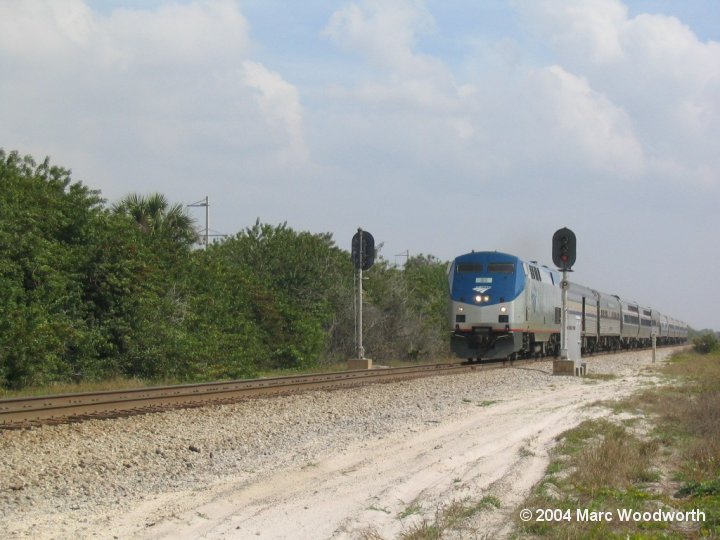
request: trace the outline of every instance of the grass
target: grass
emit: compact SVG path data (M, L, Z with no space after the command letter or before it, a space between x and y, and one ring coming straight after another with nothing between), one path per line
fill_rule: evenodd
M480 407L486 407L494 404L500 402L497 400L484 400L482 401L477 403L477 406Z
M614 380L618 378L618 376L614 374L600 373L587 373L583 378L584 381L605 381Z
M398 519L404 519L412 515L419 514L422 512L422 507L417 501L413 501L408 507L398 514Z
M535 456L535 454L531 448L530 445L532 440L537 438L533 437L520 447L518 453L520 457L530 457Z
M636 415L632 422L625 419L587 421L559 436L544 478L520 507L531 509L551 508L569 511L568 519L552 521L537 521L535 516L529 521L516 520L517 535L544 538L720 538L720 354L707 355L685 352L675 356L662 370L668 384L641 391L625 400L603 403L614 412ZM705 521L694 520L684 523L656 520L622 522L618 517L618 508L652 512L658 509L685 511L699 510L705 513ZM578 509L590 512L610 512L614 520L602 519L592 521L576 513Z
M452 501L437 508L433 518L419 517L423 510L422 504L417 500L413 501L408 507L396 516L401 520L414 516L410 523L405 526L397 540L438 540L446 537L449 531L470 532L465 526L468 520L480 512L492 510L501 507L501 501L495 496L487 495L478 500L467 498ZM363 540L387 540L372 526L356 532L354 537ZM488 536L473 532L471 538L486 538ZM372 507L370 509L389 513L386 509Z
M64 382L52 383L44 386L23 388L19 390L13 390L0 388L0 399L5 399L75 393L125 390L158 386L199 383L204 382L215 382L211 380L203 381L183 381L175 379L161 379L147 380L135 378L129 378L115 377L117 378L96 381ZM254 378L268 378L308 374L338 372L347 370L347 362L321 364L312 368L298 369L276 369L259 371ZM422 362L402 360L391 360L382 364L391 367L412 367L420 365ZM446 361L454 361L452 358ZM444 361L440 358L438 362Z
M425 518L409 527L400 535L400 540L434 540L443 538L449 530L462 530L467 521L479 512L492 510L501 506L501 502L496 496L485 496L478 500L474 501L468 498L453 501L437 509L433 521Z
M0 389L0 399L6 399L22 397L44 396L58 394L125 390L175 384L183 384L179 381L175 380L152 381L133 378L131 379L117 377L112 379L101 381L85 381L77 383L55 383L40 387L31 387L20 390L14 390Z

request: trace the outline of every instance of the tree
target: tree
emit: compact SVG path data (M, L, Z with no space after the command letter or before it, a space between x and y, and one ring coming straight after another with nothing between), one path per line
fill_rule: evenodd
M431 255L426 256L421 254L408 259L403 271L409 302L409 312L418 319L419 328L412 337L409 349L412 355L442 354L448 351L447 335L447 319L449 311L449 295L446 270L448 264Z
M196 380L245 377L267 368L307 368L329 359L344 359L354 354L353 270L349 252L337 247L329 233L296 232L284 223L274 226L258 222L225 241L202 250L190 249L196 238L192 220L179 204L171 205L162 194L130 195L108 209L98 193L71 179L69 170L0 150L0 386L17 388L63 381L121 376L154 379ZM366 275L365 344L375 359L428 356L444 350L447 297L444 264L431 256L410 258L402 270L380 259Z
M234 282L235 288L244 283L247 304L266 352L258 361L266 367L303 367L317 364L325 349L328 338L328 328L332 326L336 298L333 294L339 281L351 277L350 263L347 254L335 246L331 235L294 231L284 223L277 226L262 224L258 220L255 224L223 243L208 250L208 255L220 258L224 267L223 274L231 275L243 268L245 279Z
M367 279L364 283L364 344L369 355L376 359L413 359L428 358L447 353L447 316L449 300L445 270L446 264L431 256L420 255L410 258L402 269L391 265L383 257L378 257L374 266L364 274ZM345 310L346 322L343 328L347 329L352 320L352 311Z
M169 240L181 246L190 246L197 241L197 234L194 220L187 213L181 204L171 205L165 196L159 193L154 193L147 196L136 194L130 194L113 206L114 212L123 215L131 217L137 224L141 231L151 236Z
M180 346L187 342L186 329L177 323L186 298L173 296L177 278L189 256L188 221L182 217L181 207L171 207L160 197L147 198L145 206L149 217L143 221L145 231L121 211L109 212L98 193L71 179L69 170L50 165L48 158L38 165L30 156L20 157L16 151L6 154L0 149L0 334L0 385L15 388L83 378L97 379L118 374L163 377L177 369L177 351L188 352Z
M48 158L38 165L30 156L20 157L17 152L7 153L0 151L0 283L0 384L13 387L45 383L70 377L74 373L81 358L93 357L94 351L94 330L85 324L86 306L83 297L81 269L88 254L87 250L95 223L102 211L102 201L96 192L71 179L69 171L49 164Z

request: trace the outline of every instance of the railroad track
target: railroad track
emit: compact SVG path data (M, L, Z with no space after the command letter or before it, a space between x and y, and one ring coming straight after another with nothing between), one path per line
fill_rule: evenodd
M447 375L476 370L498 369L512 365L517 366L533 362L533 360L516 360L503 362L480 364L447 363L398 368L387 368L271 378L206 383L87 393L80 393L0 400L0 429L18 429L35 425L76 422L91 419L122 417L177 408L186 408L236 402L244 399L294 393L311 390L344 388L366 384L390 382L428 376Z
M92 419L114 418L180 408L187 408L235 402L250 398L263 397L321 389L337 389L369 384L391 382L429 376L448 375L478 370L498 369L535 363L537 359L520 359L486 363L472 364L455 362L423 365L410 367L347 371L306 375L217 382L86 393L80 393L0 400L0 429L17 429L38 425L77 422Z

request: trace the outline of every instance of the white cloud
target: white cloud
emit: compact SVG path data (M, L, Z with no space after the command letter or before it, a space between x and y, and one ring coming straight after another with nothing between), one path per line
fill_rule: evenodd
M349 4L333 13L323 33L344 49L360 54L375 72L357 84L353 89L345 89L346 96L372 105L379 104L396 109L415 109L419 107L433 109L452 109L459 90L449 69L441 60L417 50L418 39L434 30L434 20L422 2L407 0L365 0L358 3Z
M643 150L633 134L632 124L625 111L617 107L604 96L591 88L586 80L568 72L560 66L554 65L536 72L527 80L531 90L536 93L535 99L536 115L542 114L541 119L534 131L539 137L534 148L547 150L547 154L554 159L572 163L577 167L586 167L595 172L603 172L627 178L641 172L643 164Z
M426 69L432 60L416 53L413 49L417 41L418 35L432 31L434 25L432 17L421 2L409 0L366 0L361 3L348 4L333 14L324 32L342 46L353 51L359 51L371 59L375 64L405 73Z
M87 41L94 24L92 13L82 0L70 0L44 1L8 0L0 4L0 58L13 57L21 61L46 61L48 57L55 58L61 56L76 46L82 47Z
M134 66L150 65L155 69L179 65L183 70L200 63L213 66L230 63L249 52L249 30L247 21L237 8L236 4L229 0L213 0L209 1L197 1L187 4L163 4L155 11L117 10L106 20L101 21L99 30L110 42L114 51L123 64Z
M701 42L690 28L672 16L643 14L630 18L624 5L617 0L589 0L581 3L558 0L524 1L514 3L529 25L553 44L563 69L585 79L590 87L623 113L643 150L647 166L645 172L664 179L702 184L720 186L720 174L708 174L708 170L720 170L720 143L716 135L720 127L720 43L711 41Z
M0 86L0 145L41 156L49 154L62 163L96 163L86 171L111 198L128 190L145 190L147 177L176 189L183 172L195 168L203 174L201 162L223 159L242 160L245 168L273 166L274 162L305 157L301 110L297 88L252 58L249 24L233 0L196 0L184 3L165 3L154 9L116 9L104 16L90 10L82 0L20 0L0 3L0 66L4 73ZM101 163L121 160L111 176L124 178L124 186L111 182Z
M468 178L478 186L511 177L524 184L536 182L538 178L573 176L573 182L590 183L600 175L613 175L620 181L639 174L645 165L642 147L635 135L632 118L600 91L593 88L586 79L570 72L558 65L534 69L519 67L496 72L491 79L459 83L451 69L442 60L419 53L418 41L425 28L432 27L433 22L422 5L415 3L386 4L365 2L346 6L332 16L327 32L341 45L363 54L373 71L356 85L334 90L330 94L340 112L334 124L351 127L349 144L369 149L376 148L379 155L388 151L413 164L413 175L416 179L435 177L435 182L442 182L445 176ZM339 132L332 138L341 141L349 136ZM349 151L334 150L338 155L345 156ZM371 159L374 167L383 160Z
M627 7L618 0L582 0L569 2L565 0L511 0L513 5L539 30L550 35L552 43L576 57L601 63L616 60L624 54L618 37L627 21Z
M289 139L288 153L283 158L287 160L307 159L307 150L304 140L302 126L302 111L298 92L296 88L287 82L278 74L269 70L259 63L247 60L243 64L243 78L248 87L256 90L256 97L260 107L265 116L272 123L279 123L286 133Z
M80 60L89 68L103 63L105 68L134 68L144 64L157 68L169 65L186 67L200 61L216 64L248 51L248 23L231 0L198 0L185 4L164 3L154 11L146 10L116 9L107 18L93 13L83 0L10 0L0 4L0 54L6 58L48 64L54 61Z

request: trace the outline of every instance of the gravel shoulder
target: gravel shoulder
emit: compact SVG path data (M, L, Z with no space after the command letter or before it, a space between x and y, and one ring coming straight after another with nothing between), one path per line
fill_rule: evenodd
M528 366L423 379L336 391L323 391L227 405L0 433L0 527L8 538L361 538L371 534L390 540L422 519L432 520L438 508L453 501L494 496L501 504L476 514L468 524L489 538L509 535L516 508L544 473L555 437L585 419L612 414L607 409L589 406L596 401L622 397L645 385L657 383L649 350L587 359L589 374L609 373L617 377L607 380L552 376L552 362L542 361ZM672 351L657 351L660 364Z

